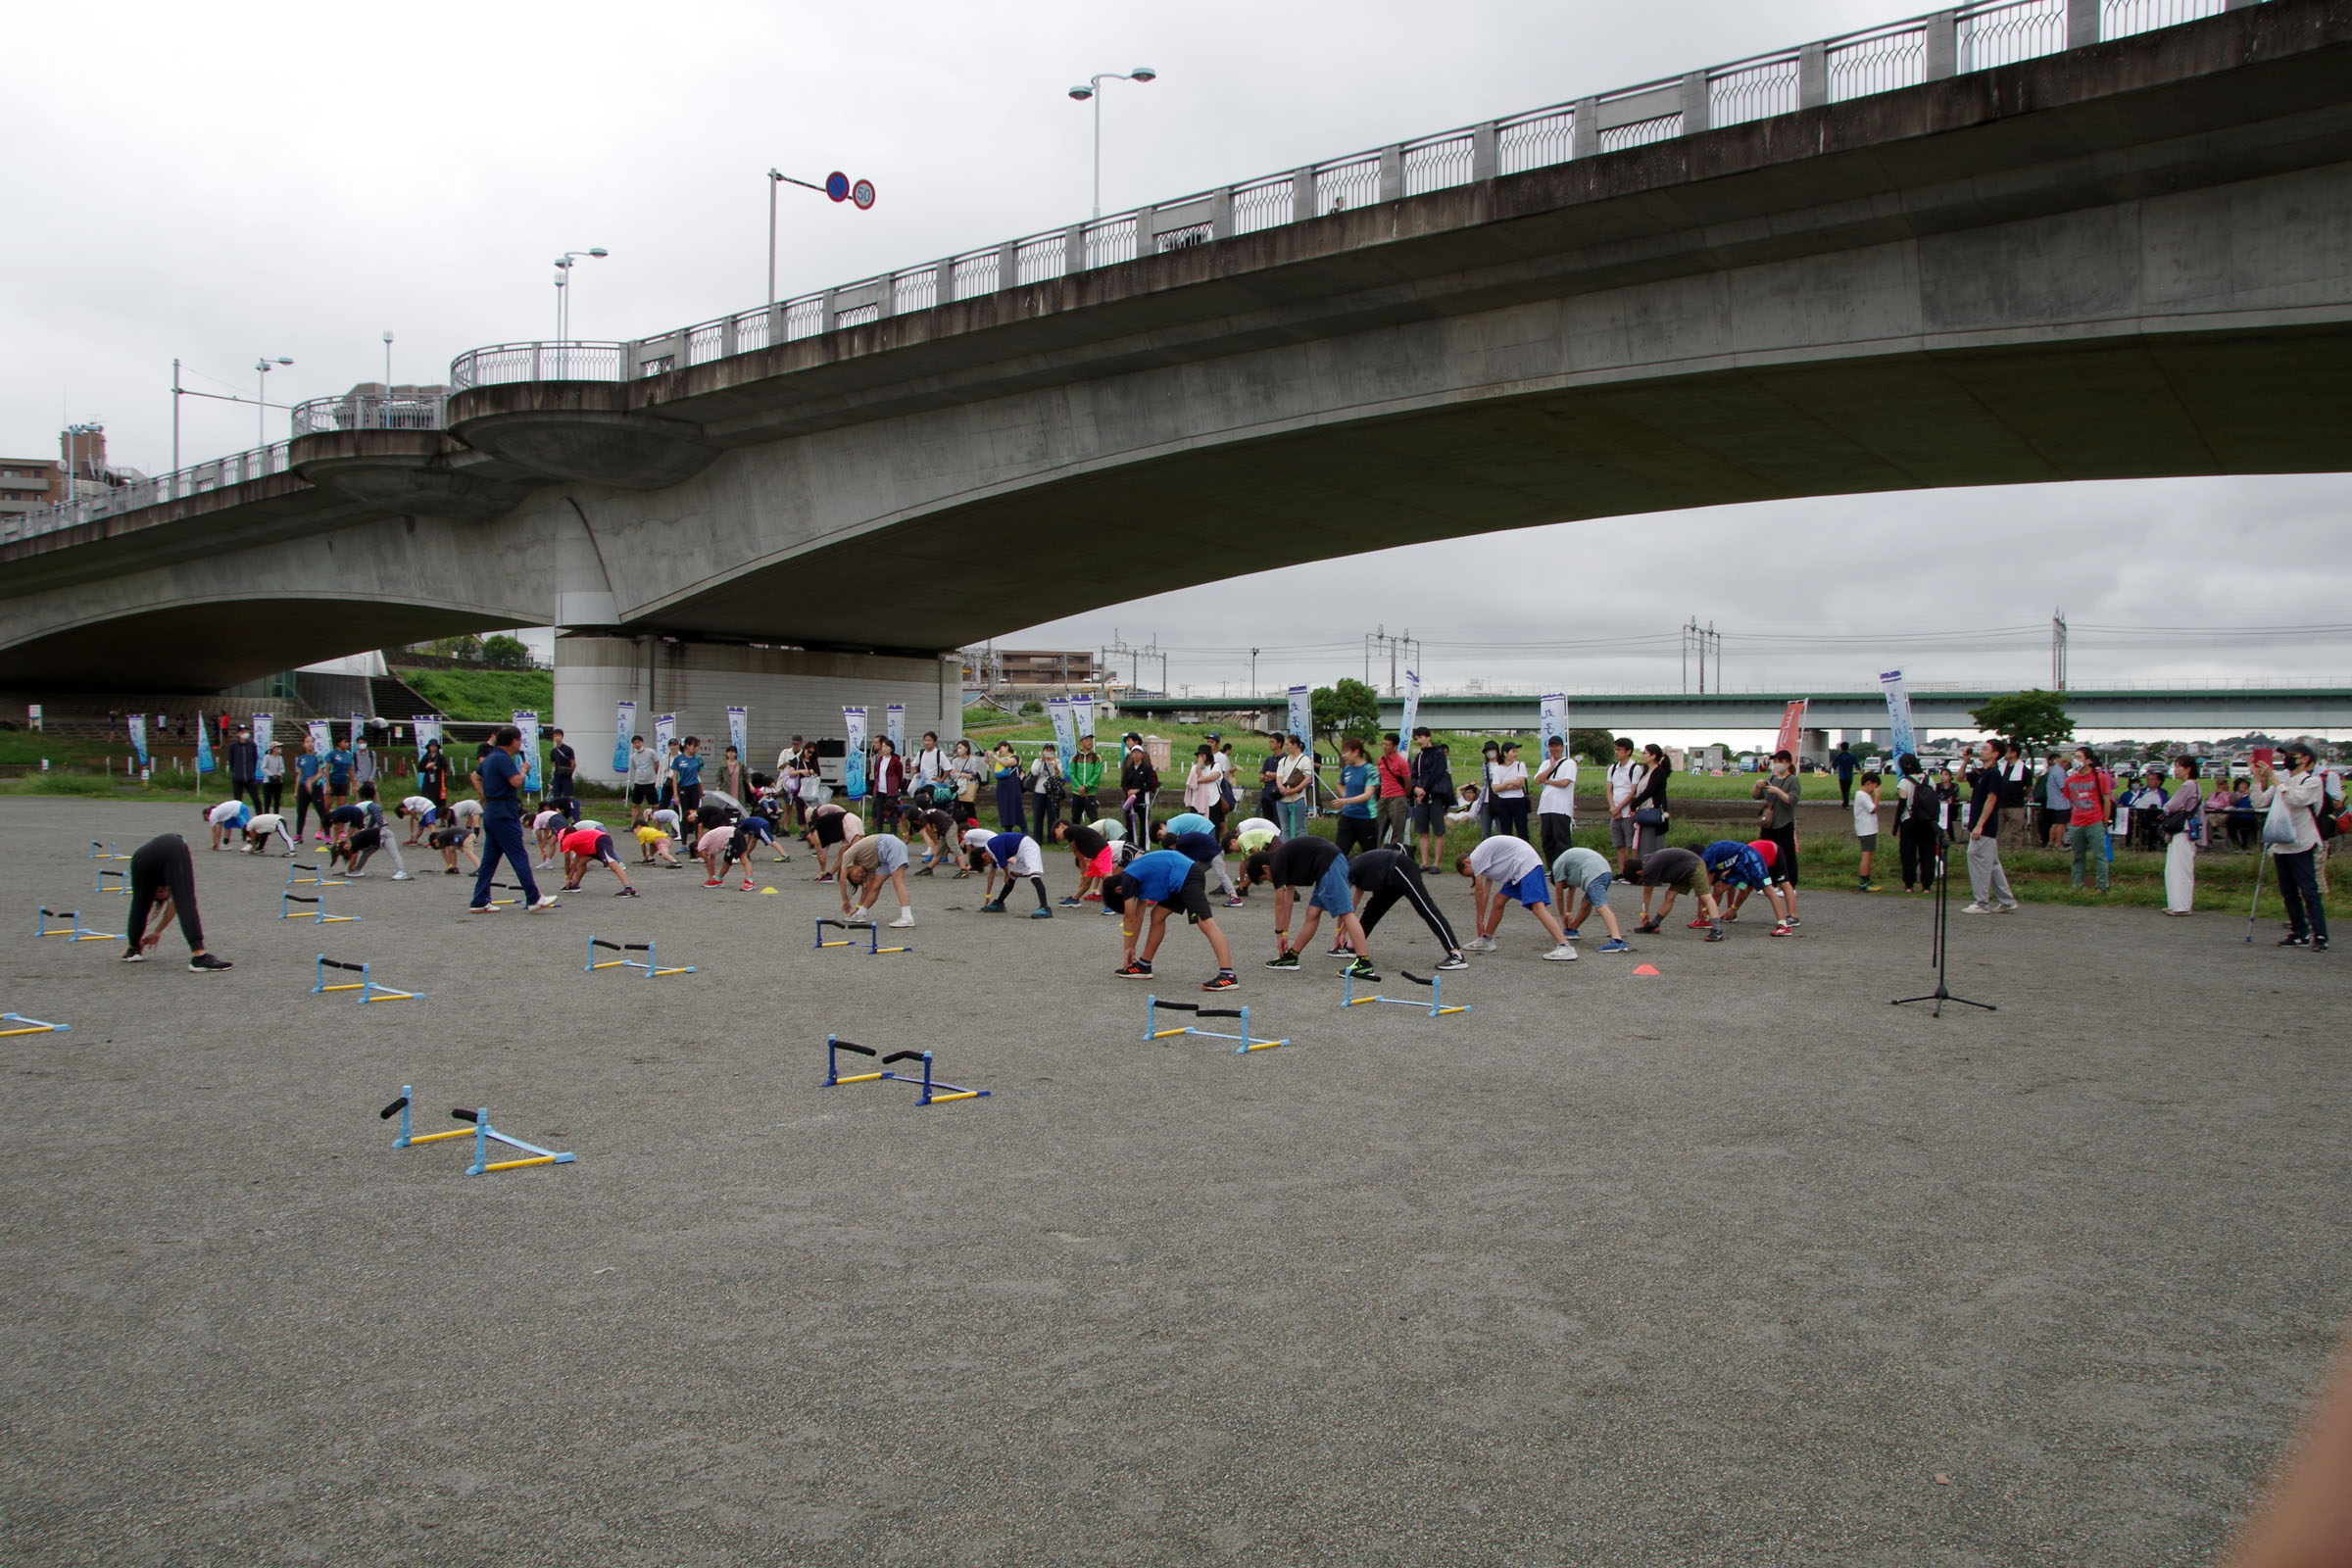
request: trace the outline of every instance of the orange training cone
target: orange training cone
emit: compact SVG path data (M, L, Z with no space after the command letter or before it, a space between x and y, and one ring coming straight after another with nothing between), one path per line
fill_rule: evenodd
M1640 976L1656 976L1661 973L1655 966L1648 963L1643 963L1635 967L1631 973Z

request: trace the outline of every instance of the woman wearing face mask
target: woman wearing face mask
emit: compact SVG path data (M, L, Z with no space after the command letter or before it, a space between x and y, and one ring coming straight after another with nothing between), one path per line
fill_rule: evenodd
M1795 918L1797 886L1799 879L1796 822L1797 804L1801 795L1801 785L1791 754L1784 749L1773 754L1768 774L1758 784L1752 794L1763 803L1761 838L1777 846L1776 874L1785 879L1786 924L1793 928L1802 922Z
M2315 816L2324 799L2324 781L2316 769L2314 752L2298 742L2283 749L2288 771L2281 776L2268 761L2253 762L2253 784L2248 804L2265 814L2262 838L2273 858L2289 924L2289 934L2277 944L2282 947L2309 947L2321 953L2328 950L2328 934L2323 901L2318 887L2316 861L2321 840Z

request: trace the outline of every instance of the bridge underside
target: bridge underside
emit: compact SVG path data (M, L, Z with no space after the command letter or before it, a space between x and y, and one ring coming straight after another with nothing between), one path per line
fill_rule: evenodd
M853 647L889 639L889 625L917 625L954 645L1130 598L1246 572L1487 531L1692 508L1839 494L2075 480L2342 470L2352 462L2352 326L2062 339L2016 347L1893 351L1827 361L1745 366L1325 423L1052 481L893 524L885 542L863 537L806 551L663 608L663 620L723 636L771 637L787 604L795 639ZM1066 568L1053 567L1054 540L1067 540Z
M233 602L181 603L60 631L0 654L0 679L12 685L62 691L217 692L246 680L327 659L437 638L514 626L515 619L423 605L366 601L325 596L272 596Z

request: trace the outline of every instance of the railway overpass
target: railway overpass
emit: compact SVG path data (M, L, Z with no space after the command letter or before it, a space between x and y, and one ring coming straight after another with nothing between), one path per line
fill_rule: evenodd
M558 625L557 719L591 758L626 697L710 728L732 701L781 727L818 729L840 702L904 702L916 728L956 722L954 649L1027 624L1232 573L1493 529L1811 495L2075 479L2344 469L2352 441L2352 0L2274 0L2126 37L2103 36L2148 9L2120 0L1997 0L1387 148L1004 244L623 345L507 345L460 357L446 408L315 418L293 443L21 524L0 537L0 683L204 690L324 658L468 628ZM1052 543L1118 536L1118 570L1035 571Z

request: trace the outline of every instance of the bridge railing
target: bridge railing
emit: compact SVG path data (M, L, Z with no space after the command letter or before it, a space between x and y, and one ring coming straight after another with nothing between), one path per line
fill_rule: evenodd
M388 397L378 394L348 393L340 396L315 399L296 405L291 411L291 434L296 437L316 433L365 429L442 429L446 422L446 396L438 394L421 397Z
M1960 7L1343 157L1099 220L1035 233L624 344L510 344L466 353L451 367L452 388L539 379L628 380L703 364L898 315L1385 202L2047 55L2079 45L2196 20L2259 0L1980 0Z
M29 539L88 522L290 470L289 443L280 443L195 465L165 475L138 480L0 520L0 544Z

